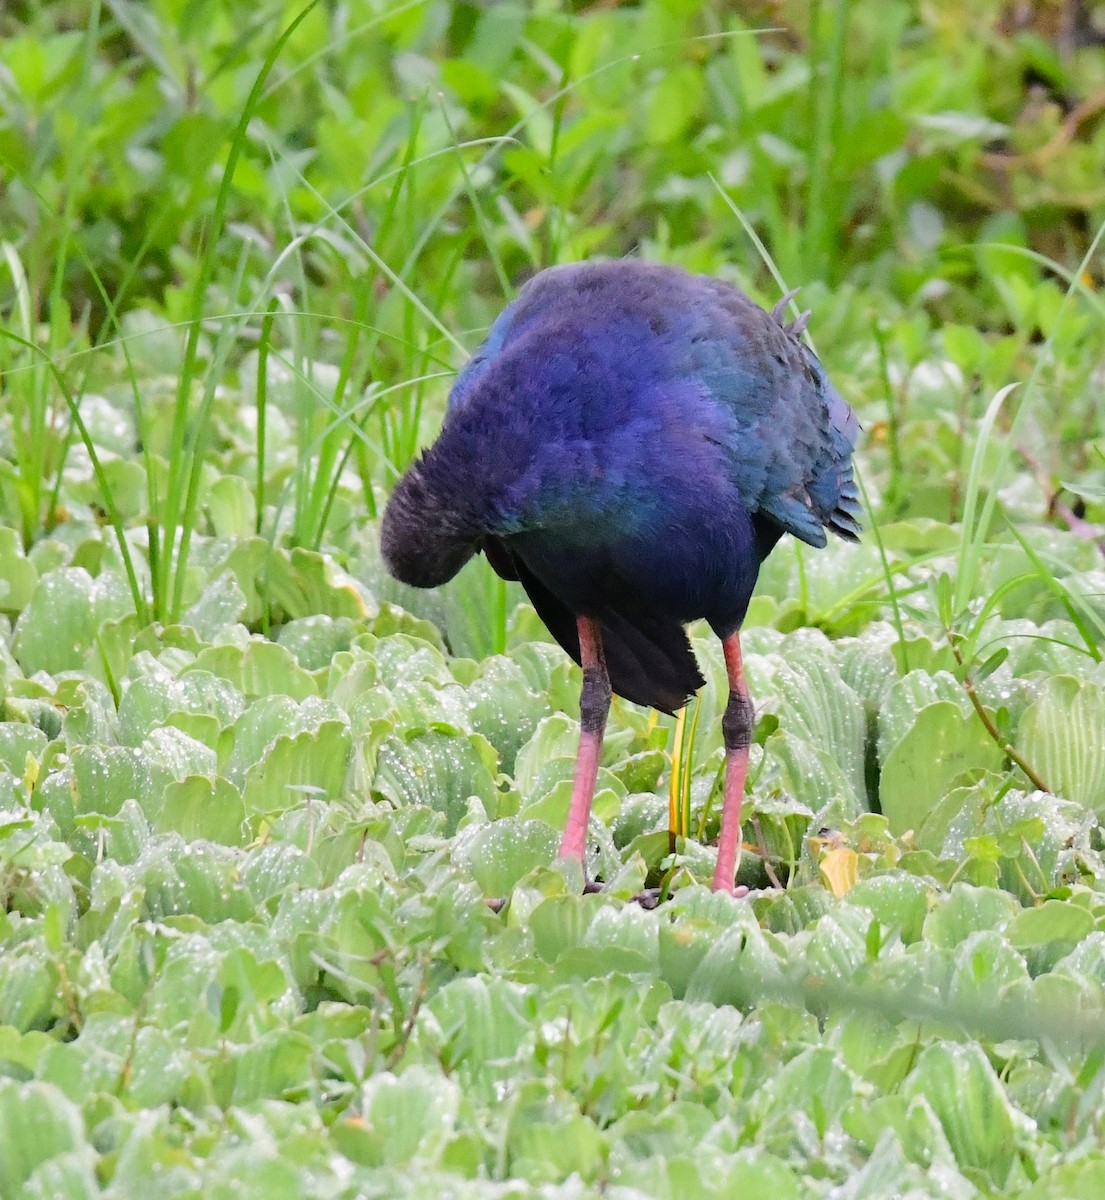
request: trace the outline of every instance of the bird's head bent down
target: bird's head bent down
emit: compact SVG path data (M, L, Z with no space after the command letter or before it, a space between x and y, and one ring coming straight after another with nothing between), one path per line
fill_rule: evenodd
M427 462L432 450L408 469L392 493L382 519L380 535L381 552L391 575L410 586L427 588L439 586L454 577L479 548L479 534L472 527L461 498L451 489L442 487L439 479L431 483L427 478Z

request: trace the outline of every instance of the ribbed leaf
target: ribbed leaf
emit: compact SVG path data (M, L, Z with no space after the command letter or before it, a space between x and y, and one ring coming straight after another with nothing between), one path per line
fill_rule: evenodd
M1001 752L977 719L966 719L958 705L949 701L940 701L922 708L903 737L898 740L883 763L879 790L882 812L888 818L892 832L899 835L910 829L917 830L942 798L952 781L967 771L1000 770L1003 760Z
M1068 674L1045 680L1040 697L1023 715L1016 734L1017 747L1051 789L1068 798L1093 808L1100 816L1105 815L1105 694L1099 686L1089 681L1079 681Z

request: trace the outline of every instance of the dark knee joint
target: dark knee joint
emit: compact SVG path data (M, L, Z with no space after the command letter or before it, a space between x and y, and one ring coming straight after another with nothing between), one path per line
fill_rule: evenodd
M747 694L732 691L722 721L723 740L726 750L730 752L747 749L751 743L755 722L754 708Z
M600 733L604 728L611 701L612 691L608 677L604 670L588 666L584 671L583 685L580 699L581 719L581 730L585 733Z

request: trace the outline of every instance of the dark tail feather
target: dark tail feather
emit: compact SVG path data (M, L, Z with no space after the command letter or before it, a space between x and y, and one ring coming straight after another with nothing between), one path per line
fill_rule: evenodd
M616 611L601 615L604 651L613 690L631 701L670 713L683 707L704 682L683 627L677 621L639 614L629 618Z
M838 499L835 507L826 522L827 527L846 540L857 542L862 531L860 520L862 516L862 506L851 460L848 460L841 472Z
M639 613L628 616L618 611L608 610L597 615L602 627L603 648L613 692L632 702L671 713L682 707L704 682L683 627L676 621ZM576 617L516 558L512 560L519 579L540 617L559 644L578 663L580 658Z

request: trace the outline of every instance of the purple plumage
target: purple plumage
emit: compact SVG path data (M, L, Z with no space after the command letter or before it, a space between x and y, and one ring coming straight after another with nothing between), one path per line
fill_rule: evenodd
M593 641L607 687L631 700L671 712L703 683L683 626L704 617L727 645L745 615L761 562L786 531L813 546L825 546L827 529L852 541L858 537L860 508L851 461L858 423L796 331L724 282L661 265L624 261L556 267L537 275L495 322L486 341L455 382L441 436L399 482L384 514L381 539L384 560L396 578L421 587L443 583L480 549L500 576L520 580L549 630L578 663Z

